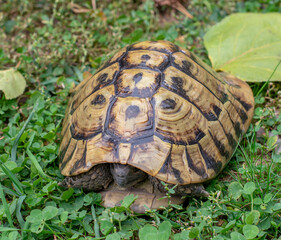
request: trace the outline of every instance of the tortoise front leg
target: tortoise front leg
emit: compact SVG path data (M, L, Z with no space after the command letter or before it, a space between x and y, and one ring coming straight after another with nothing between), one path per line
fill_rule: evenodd
M208 197L209 195L209 193L207 192L202 184L188 184L186 185L178 185L178 186L174 188L175 194L173 195L187 196L185 195L197 196L201 196ZM166 193L168 192L165 188L164 186L159 179L150 176L150 181L153 186L154 190L156 190L162 193ZM173 188L176 185L171 184L167 184L169 189Z
M66 188L72 187L75 188L83 188L83 190L88 191L100 191L107 188L110 183L112 182L113 178L110 172L110 168L109 164L100 164L91 168L88 172L82 173L76 176L66 177L59 185Z

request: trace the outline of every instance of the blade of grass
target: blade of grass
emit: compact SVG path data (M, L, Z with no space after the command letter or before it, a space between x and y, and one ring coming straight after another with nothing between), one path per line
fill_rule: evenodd
M40 165L35 157L30 151L28 148L26 151L32 163L35 167L41 177L46 180L49 180L48 176L44 173Z
M92 216L94 220L94 228L95 238L100 238L99 226L98 221L96 217L96 214L94 205L91 206Z
M157 212L155 212L155 215L163 220L168 221L169 221L174 228L180 228L181 226L181 225L173 221L168 218Z
M281 63L281 59L279 62L274 69L274 70L268 79L264 84L259 91L256 96L258 96L262 91L268 84L270 80L274 74Z
M19 194L13 190L4 186L2 186L3 190L5 194L8 194L12 196L18 197L21 195Z
M18 134L13 144L11 152L11 161L16 161L16 154L19 140L22 135L28 124L32 118L36 110L38 105L38 101L36 101L34 105L33 109L30 114L28 118L24 124L22 128Z
M9 224L11 228L14 228L13 222L9 208L8 204L6 200L5 195L3 191L2 185L0 182L0 198L1 198L5 213L8 220Z
M26 197L26 195L21 195L23 196L20 196L16 205L16 216L19 223L22 229L24 228L25 221L23 220L21 212L21 207L23 202Z
M19 194L19 195L23 195L23 189L22 185L15 175L4 165L1 162L0 166L2 170L9 178L13 183L16 190Z
M0 232L14 231L18 231L18 229L14 228L4 227L0 227Z

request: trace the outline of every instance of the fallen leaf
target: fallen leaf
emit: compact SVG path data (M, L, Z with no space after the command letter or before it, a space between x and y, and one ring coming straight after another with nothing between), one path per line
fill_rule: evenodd
M243 80L251 82L260 82L269 80L274 81L281 81L281 13L239 13L230 15L214 26L207 32L204 38L204 42L205 46L208 51L210 59L214 68L218 71L225 71L230 73Z
M13 68L9 68L11 69L0 71L0 90L2 90L4 92L6 99L12 99L17 97L23 93L26 86L26 82L24 78L20 72Z

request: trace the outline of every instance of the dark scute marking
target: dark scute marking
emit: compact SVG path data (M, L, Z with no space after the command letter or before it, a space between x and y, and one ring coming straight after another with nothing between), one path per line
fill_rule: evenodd
M247 121L248 117L246 112L242 109L239 109L238 112L239 116L241 119L243 124Z
M203 113L207 120L210 121L216 121L219 119L211 112L207 113Z
M164 53L169 53L167 54L171 53L171 51L166 49L167 48L162 48L156 49L158 48L152 48L152 50L158 51ZM173 50L172 51L173 53Z
M141 72L136 74L135 74L133 78L133 80L136 84L137 83L142 79L143 73Z
M194 164L192 159L187 150L188 149L185 149L187 161L188 162L188 166L196 173L202 177L203 179L207 179L208 177L208 176L205 171L205 169L201 168L201 169L196 167Z
M198 129L196 132L196 136L195 139L188 142L190 144L188 145L192 145L198 143L205 135L205 133Z
M126 110L125 115L126 115L126 119L129 119L137 117L140 112L140 111L139 107L135 105L133 105L129 106Z
M171 173L171 169L176 178L179 183L182 184L184 183L184 181L181 177L181 173L180 170L176 169L177 168L172 167L171 162L172 161L171 154L171 150L165 161L162 167L159 172L160 173L165 174L169 172L170 173ZM172 146L171 149L172 151Z
M183 185L184 181L181 177L181 171L173 167L172 168L173 172L176 178L181 185L182 183Z
M234 98L239 101L242 106L243 106L246 111L249 111L252 107L252 105L247 103L241 99L237 97Z
M227 133L226 135L229 143L233 150L234 148L235 150L237 143L233 137L234 136L230 133Z
M214 137L210 131L209 132L209 133L213 140L221 155L225 157L227 159L229 159L230 155L230 154L225 148L224 144L217 139L215 135Z
M106 73L104 73L100 75L97 80L100 84L105 84L106 82L106 78L107 80L108 74Z
M182 63L182 67L181 67L184 72L191 74L190 69L191 65L192 66L191 62L189 62L185 60L183 60Z
M75 146L76 147L74 147L72 152L68 157L61 165L60 169L63 170L68 162L72 159L73 154L76 150L77 146L77 142Z
M76 99L72 102L71 106L70 115L72 115L76 109L75 107L74 109L74 106L76 103L78 99Z
M235 122L234 125L234 129L237 137L239 138L241 135L242 131L240 125L240 123L239 122Z
M222 165L222 163L220 161L216 162L214 158L207 153L207 152L203 150L202 146L198 143L199 149L208 169L212 169L217 173L219 173L221 169Z
M195 56L191 53L190 56L191 59L199 65L201 66L198 62ZM204 69L205 69L205 68L204 67Z
M222 110L217 106L215 105L213 105L213 109L217 117L219 118L219 116Z
M134 151L139 147L141 147L138 145L146 143L150 143L154 141L153 137L153 133L151 130L151 135L146 135L140 138L134 139L132 139L128 141L124 139L121 139L120 142L125 143L132 143L134 147L132 150L133 151Z
M160 105L161 108L164 109L174 109L176 105L176 102L172 99L166 99L162 101Z
M90 139L102 132L102 129L99 130L95 132L91 133L89 133L85 132L85 134L77 133L76 134L75 128L75 124L73 123L70 127L70 131L73 138L77 140L85 140Z
M91 104L95 105L99 104L99 105L103 104L106 100L104 96L100 94L96 96L94 100L92 100Z
M73 122L71 126L70 125L70 130L72 137L75 136L75 126Z
M226 93L222 92L221 91L221 95L222 95L220 99L223 104L227 102L228 100L228 95Z
M173 144L182 145L187 145L187 144L186 142L182 140L176 141L171 138L165 136L160 133L162 132L157 132L157 129L156 132L153 134L158 137L163 141L166 142Z
M65 155L71 141L71 138L70 138L67 144L64 149L61 150L59 154L59 156L60 164L63 160Z
M183 86L183 79L180 77L171 77L172 81L173 81L172 86L174 88L180 90L182 90Z
M107 111L106 116L106 118L104 124L104 132L108 134L106 135L111 135L109 131L108 132L109 128L108 127L111 122L114 121L115 116L112 114L111 113L112 106L113 106L117 99L114 95L110 100Z
M78 169L82 167L85 167L86 165L86 160L87 148L87 144L85 144L85 147L82 158L78 160L77 159L73 167L70 172L70 176L71 175Z
M166 174L168 170L171 159L171 152L170 152L163 165L159 171L159 173L164 174Z
M160 70L162 72L167 68L170 66L171 66L171 64L168 60L168 58L164 58L166 59L157 67L159 71Z
M149 55L145 54L141 56L141 59L145 61L149 60L151 57Z

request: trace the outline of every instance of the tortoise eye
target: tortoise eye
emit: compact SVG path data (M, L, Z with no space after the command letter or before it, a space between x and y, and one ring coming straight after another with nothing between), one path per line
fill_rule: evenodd
M102 95L97 95L93 101L90 103L94 105L100 104L99 105L103 104L106 100L104 96Z
M176 105L176 102L172 99L166 99L162 101L160 105L161 108L164 109L174 109Z

